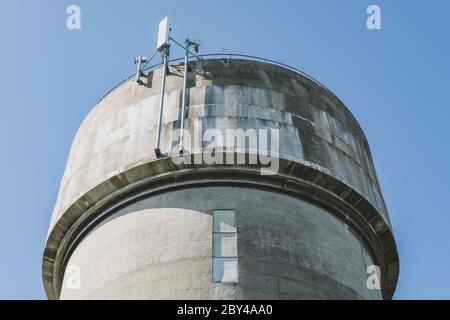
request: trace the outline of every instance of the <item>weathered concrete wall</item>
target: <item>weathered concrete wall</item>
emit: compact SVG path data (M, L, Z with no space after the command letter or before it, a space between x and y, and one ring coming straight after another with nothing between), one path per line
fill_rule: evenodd
M366 266L373 264L368 252L359 240L344 223L320 208L298 199L281 194L246 188L212 187L172 191L144 199L119 210L87 235L76 248L67 264L81 267L81 290L73 290L63 283L61 299L168 299L172 298L213 299L381 299L380 290L368 290L366 286ZM212 211L218 208L234 208L237 213L239 284L220 284L211 282Z
M290 159L310 162L349 185L368 199L383 215L387 216L367 143L357 123L343 105L327 92L318 90L317 85L306 79L278 67L252 62L230 60L230 62L206 61L196 65L197 69L189 84L194 85L189 92L189 118L185 127L193 132L193 121L201 119L203 130L213 127L221 129L232 128L279 128L281 132L281 156ZM53 222L80 194L134 163L152 159L158 118L160 82L159 74L154 72L150 88L138 86L132 81L108 96L93 110L82 124L73 144L53 217ZM163 150L171 150L178 136L173 134L175 128L179 128L182 79L180 70L173 68L174 76L169 76L162 139Z
M347 109L334 95L299 74L274 65L254 61L219 59L192 63L189 75L189 107L186 128L192 132L195 124L200 123L203 131L209 128L229 129L240 128L244 129L277 128L280 133L280 156L282 162L279 174L256 184L279 185L287 193L291 192L321 203L321 207L327 207L329 214L344 220L367 247L373 260L382 268L384 298L390 297L395 287L398 274L398 259L385 205L372 161L368 144L360 127ZM70 258L73 248L72 244L86 227L98 223L95 219L103 215L117 202L134 197L133 189L142 180L151 177L146 187L150 190L160 188L159 175L168 175L175 185L181 172L190 171L190 184L200 179L210 179L220 168L204 166L209 170L208 175L198 168L178 167L164 161L154 161L154 153L160 85L160 70L149 73L144 86L131 81L112 92L93 109L81 126L75 138L52 217L43 265L46 290L51 298L57 298L62 279L58 275ZM180 127L180 110L183 66L172 66L168 77L162 134L162 150L169 152L179 140L174 131ZM238 184L247 176L243 172L252 168L235 166L237 174L226 178ZM88 245L84 240L74 252L74 258L83 256L81 249ZM215 176L211 184L221 184L222 175ZM190 148L191 153L202 153L202 148ZM152 294L134 292L129 295L148 296ZM320 250L312 240L310 250ZM364 292L353 288L362 297L368 297ZM175 203L168 208L178 208L179 204ZM200 198L192 198L191 202L198 202ZM330 258L329 264L337 263ZM198 210L206 215L206 210ZM209 199L214 205L214 198Z

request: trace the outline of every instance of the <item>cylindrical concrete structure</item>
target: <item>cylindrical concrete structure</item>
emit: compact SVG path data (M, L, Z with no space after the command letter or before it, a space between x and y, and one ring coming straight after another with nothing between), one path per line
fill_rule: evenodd
M43 276L46 293L50 299L377 299L392 298L398 278L398 257L387 211L376 175L367 140L355 119L339 99L318 83L293 70L274 64L251 60L220 58L192 62L189 67L187 110L185 128L192 141L185 144L184 161L172 156L172 150L178 150L184 65L171 65L168 73L160 147L169 157L155 159L154 148L157 129L161 70L150 71L141 84L131 81L117 88L100 101L86 118L75 137L51 221L43 261ZM263 134L269 131L279 139L269 141L265 148L278 163L270 173L262 173L261 168L269 165L261 160L251 164L250 157L260 151L246 144L244 148L225 143L232 132L242 133L243 129L249 140L253 131ZM230 250L229 238L217 238L213 215L224 210L232 211L235 218L231 239L237 239L236 249ZM213 261L217 254L234 251L233 268L220 274L237 273L234 281L216 281ZM216 137L213 156L222 152L233 157L234 162L212 163L201 158L212 144L203 138L212 129L223 134L223 140ZM381 291L367 286L367 268L372 265L379 266L381 273ZM69 285L72 276L79 277L77 286ZM245 155L244 162L237 162L238 155ZM257 147L264 140L259 134ZM199 132L203 139L196 143ZM76 275L67 270L78 270Z

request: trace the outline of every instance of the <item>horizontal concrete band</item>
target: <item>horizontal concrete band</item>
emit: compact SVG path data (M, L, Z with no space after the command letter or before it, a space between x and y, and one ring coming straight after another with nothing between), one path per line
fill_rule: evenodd
M213 185L246 186L283 193L309 201L324 208L344 221L363 242L381 269L381 279L383 298L390 299L395 289L398 277L399 265L397 252L393 235L388 223L376 209L360 194L336 178L307 163L300 163L285 159L280 159L278 173L274 175L260 175L261 164L249 165L203 165L176 164L169 158L140 163L102 182L80 197L65 210L52 229L48 237L43 258L43 277L46 294L51 300L59 297L65 266L73 250L86 233L122 206L155 193L165 192L179 188L209 186Z

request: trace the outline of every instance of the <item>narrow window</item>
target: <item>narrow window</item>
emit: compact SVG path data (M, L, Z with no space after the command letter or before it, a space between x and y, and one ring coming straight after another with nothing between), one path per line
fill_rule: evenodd
M213 282L232 283L238 283L237 260L237 233L235 211L233 210L215 210L213 213L213 241L212 264Z

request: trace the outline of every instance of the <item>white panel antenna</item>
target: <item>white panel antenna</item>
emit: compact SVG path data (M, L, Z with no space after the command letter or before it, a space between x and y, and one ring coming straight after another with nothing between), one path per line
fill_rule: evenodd
M169 17L166 17L160 22L159 27L157 45L157 51L161 51L169 45L169 34L170 30Z

